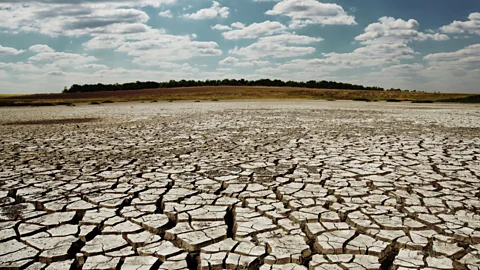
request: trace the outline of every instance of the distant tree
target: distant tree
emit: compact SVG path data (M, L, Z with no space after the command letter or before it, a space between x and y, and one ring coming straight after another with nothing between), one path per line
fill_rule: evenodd
M287 82L277 79L273 80L269 79L247 80L243 79L239 80L226 78L222 80L208 80L202 81L188 80L179 80L181 81L172 80L160 83L151 81L143 82L139 81L121 84L117 83L111 84L88 84L82 85L74 84L68 90L65 86L63 92L67 93L88 92L110 91L129 90L151 89L160 88L190 87L201 86L218 86L222 85L231 86L260 86L291 87L296 87L322 89L338 89L361 90L367 90L384 91L384 89L378 86L366 87L362 85L358 85L324 80L320 81L311 80L306 82L287 81ZM402 90L392 88L387 91L400 91Z

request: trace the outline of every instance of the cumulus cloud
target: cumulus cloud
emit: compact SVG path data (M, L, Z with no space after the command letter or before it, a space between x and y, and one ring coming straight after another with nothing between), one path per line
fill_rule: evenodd
M125 7L142 7L147 6L158 7L162 5L169 4L173 4L177 2L177 0L84 0L80 1L76 0L23 0L22 3L26 3L28 4L32 3L53 4L61 4L84 5L108 5L112 7L124 6ZM18 0L1 0L0 3L18 3Z
M237 58L229 56L230 57L228 57L224 59L219 62L220 65L232 65L239 62L240 60Z
M291 18L290 28L300 28L311 24L328 25L356 25L355 17L347 14L347 13L340 5L329 3L324 3L314 0L304 0L300 1L296 0L283 0L278 3L270 10L265 13L268 15L279 15L286 16Z
M224 66L228 65L238 67L243 67L262 66L267 66L272 64L268 61L242 61L239 59L238 58L229 56L219 62L219 65Z
M424 57L424 60L428 61L429 65L437 69L441 69L456 70L460 69L469 70L480 70L480 44L474 44L454 52L448 52L429 54Z
M134 63L157 61L158 62L187 60L193 57L208 56L217 56L223 54L217 43L210 41L194 41L195 35L171 35L162 30L150 28L146 32L117 35L105 34L101 34L86 42L84 46L87 50L110 49L125 53L130 56L134 57Z
M453 21L451 24L441 27L440 30L445 33L452 34L473 34L480 35L480 12L475 12L477 13L471 13L468 17L469 21Z
M14 32L35 32L52 36L77 36L105 32L118 32L117 28L135 30L143 30L140 26L148 21L149 17L144 11L133 8L122 7L116 8L108 5L100 4L95 5L82 2L84 4L49 4L33 2L29 4L0 4L0 16L2 19L1 29Z
M258 42L276 43L285 44L311 44L311 43L323 41L323 38L306 36L307 35L299 35L292 33L287 33L273 36L261 37Z
M307 46L298 46L301 45L307 45L312 43L321 41L321 38L315 38L307 36L298 35L290 33L281 35L259 38L258 41L246 47L237 48L237 47L229 51L229 53L241 56L247 59L251 60L265 57L282 58L297 57L310 54L316 51L315 47Z
M161 17L172 18L173 16L172 12L169 10L164 10L166 11L159 12L159 16Z
M0 46L0 56L9 55L16 55L20 54L24 52L24 50L18 50L14 48L9 47L5 47L1 45Z
M37 45L33 45L29 47L29 50L33 52L39 53L46 52L54 52L54 50L50 47L48 45L38 44Z
M454 52L440 53L429 54L424 57L425 60L432 61L456 61L463 58L472 57L480 57L480 44L475 44L466 47L460 50ZM480 63L480 58L478 60Z
M221 31L225 31L233 29L231 27L226 25L217 24L213 26L212 25L211 29Z
M86 56L78 54L71 53L59 52L49 51L51 52L41 52L27 59L32 62L38 62L47 63L59 67L71 67L75 66L94 62L98 60L95 56Z
M222 7L220 3L216 1L213 1L212 7L208 8L201 9L194 13L188 14L183 15L184 18L196 20L211 19L219 17L223 18L227 18L229 14L229 8L227 7Z
M259 38L256 42L248 46L239 48L238 46L228 52L232 54L244 57L245 59L252 60L265 57L282 58L297 57L310 54L316 51L315 47L307 46L300 46L322 41L324 39L300 35L292 33L283 34L272 36L267 36Z
M240 22L235 22L230 25L234 28L241 29L245 28L245 24L244 24Z
M279 68L290 70L323 70L334 71L342 69L348 69L362 67L372 67L381 66L387 64L394 64L399 63L401 59L412 59L416 53L410 48L403 44L374 44L359 48L350 53L323 53L324 58L302 59L297 59L279 66Z
M228 52L228 53L239 55L244 57L247 59L256 59L264 57L285 58L294 57L298 57L310 54L317 50L313 47L305 47L289 46L281 44L261 43L258 42L245 47L240 48L236 47Z
M428 39L441 40L447 40L449 36L437 33L425 33L418 31L419 25L418 21L411 19L407 21L400 19L396 19L392 17L381 17L378 22L368 25L365 29L364 33L354 38L364 44L372 44L376 43L381 44L406 43L415 40L424 40Z
M243 39L251 39L256 38L267 35L272 35L276 33L284 32L288 28L279 22L275 21L266 21L259 23L254 23L250 25L245 27L238 28L239 25L237 23L237 29L232 30L222 33L223 37L230 40Z

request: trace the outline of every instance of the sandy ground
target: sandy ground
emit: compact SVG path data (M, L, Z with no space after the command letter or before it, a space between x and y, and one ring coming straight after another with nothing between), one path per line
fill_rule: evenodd
M0 269L180 269L479 269L480 263L480 106L459 104L425 104L336 101L250 101L191 102L126 103L28 108L0 108Z

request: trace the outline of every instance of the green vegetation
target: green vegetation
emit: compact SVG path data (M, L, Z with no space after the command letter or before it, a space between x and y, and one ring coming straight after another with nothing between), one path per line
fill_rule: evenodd
M195 87L202 86L257 86L280 87L310 88L323 89L365 90L385 91L383 88L374 86L373 87L330 81L315 81L313 80L305 82L288 81L263 79L253 81L247 80L226 79L222 80L205 80L207 81L183 80L179 81L171 80L168 82L142 82L138 81L133 83L117 84L88 84L82 85L74 84L68 89L64 88L63 93L73 93L96 92L110 91L133 90L164 88ZM394 91L401 91L400 88Z

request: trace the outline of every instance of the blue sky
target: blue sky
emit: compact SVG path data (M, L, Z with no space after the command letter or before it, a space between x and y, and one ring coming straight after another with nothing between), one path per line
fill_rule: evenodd
M302 81L311 80L330 80L376 86L446 92L480 93L480 1L468 0L438 0L434 1L404 0L350 0L328 1L306 0L123 0L54 0L22 1L0 0L0 93L60 92L66 85L91 83L119 83L141 80L166 81L172 79L213 79L236 78L254 79L265 78Z

